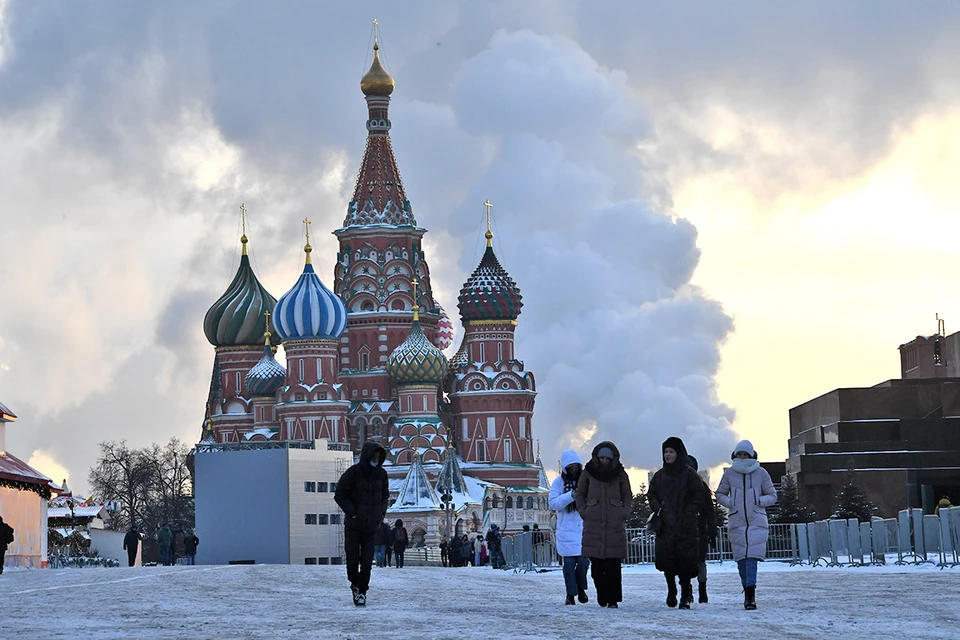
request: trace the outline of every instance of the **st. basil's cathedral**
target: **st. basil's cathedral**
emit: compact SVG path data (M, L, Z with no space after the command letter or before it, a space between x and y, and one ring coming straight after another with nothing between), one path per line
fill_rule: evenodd
M216 350L202 443L227 446L274 442L300 445L325 440L329 447L358 452L365 440L375 440L387 450L392 503L388 517L396 514L424 532L425 544L434 544L446 530L444 502L454 511L450 526L458 532L481 530L492 521L509 531L527 524L550 528L547 480L533 440L532 421L536 391L535 379L514 352L514 336L522 306L522 293L495 256L488 217L485 253L459 293L458 307L465 334L455 356L449 361L442 351L451 345L455 328L434 293L422 239L427 229L419 227L406 194L391 144L388 109L395 82L382 66L376 43L372 65L360 82L368 109L366 148L342 227L333 231L339 241L331 291L314 269L307 220L303 271L290 290L276 300L255 277L248 255L246 232L241 237L242 253L236 277L204 316L204 333ZM276 345L283 343L286 368L275 359Z

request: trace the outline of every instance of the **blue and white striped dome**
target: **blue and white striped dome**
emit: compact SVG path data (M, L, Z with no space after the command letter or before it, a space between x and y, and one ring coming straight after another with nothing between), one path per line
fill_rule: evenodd
M293 287L279 299L275 307L272 322L277 333L283 341L313 339L338 339L346 328L347 318L347 311L341 300L324 285L314 270L310 258L309 243L306 248L307 255L303 273Z

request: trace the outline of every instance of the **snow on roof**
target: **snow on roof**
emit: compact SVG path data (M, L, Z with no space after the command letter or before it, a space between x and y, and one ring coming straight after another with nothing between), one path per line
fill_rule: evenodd
M16 421L17 417L13 412L8 409L1 401L0 403L0 422L11 422Z
M52 479L45 476L31 467L27 464L8 452L0 452L0 478L16 481L48 486Z
M74 517L89 517L91 518L101 516L101 512L105 515L106 508L102 505L95 505L93 506L76 506L74 509ZM48 508L47 514L48 518L67 518L71 517L71 510L67 507L57 507L53 508Z
M270 439L275 435L279 434L279 429L276 428L260 427L252 430L244 434L244 438L248 440L257 435L261 435L268 439Z
M414 460L407 475L400 488L396 502L389 508L387 512L410 511L428 511L442 508L442 504L428 479L418 455Z

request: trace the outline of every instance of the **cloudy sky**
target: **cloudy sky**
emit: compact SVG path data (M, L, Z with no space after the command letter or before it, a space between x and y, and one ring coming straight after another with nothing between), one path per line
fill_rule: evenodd
M645 469L658 463L662 439L679 434L704 465L720 465L738 437L751 438L765 460L785 457L788 408L839 386L865 386L899 375L898 344L934 330L938 311L950 333L960 327L960 308L951 287L960 259L951 239L958 234L960 118L960 6L948 3L849 2L796 5L577 1L353 3L261 2L0 2L0 399L21 417L6 430L9 450L82 491L99 441L123 439L138 447L175 436L193 442L199 434L213 354L202 333L202 315L230 281L238 259L238 204L247 203L254 267L277 298L293 284L301 268L301 219L313 219L317 262L330 283L336 244L329 232L341 225L363 151L366 111L358 83L371 58L371 19L380 22L383 59L398 83L391 108L394 145L408 196L427 234L426 249L439 299L455 317L456 292L481 255L484 199L494 202L496 251L525 294L516 351L538 378L535 430L549 467L561 449L613 438L628 464Z

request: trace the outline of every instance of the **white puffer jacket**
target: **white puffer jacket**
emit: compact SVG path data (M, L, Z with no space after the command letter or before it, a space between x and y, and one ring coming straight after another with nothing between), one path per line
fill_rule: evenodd
M716 500L729 510L728 526L728 536L732 546L734 560L749 558L764 560L768 533L768 522L766 514L766 508L774 505L778 499L770 475L754 459L734 460L732 467L725 469L716 493Z
M568 511L567 507L575 502L576 491L564 491L564 479L560 476L553 481L549 495L549 507L557 512L556 535L556 545L558 554L564 557L581 555L581 550L583 527L583 521L576 509ZM572 464L583 464L575 451L566 449L561 456L561 468L563 469Z

